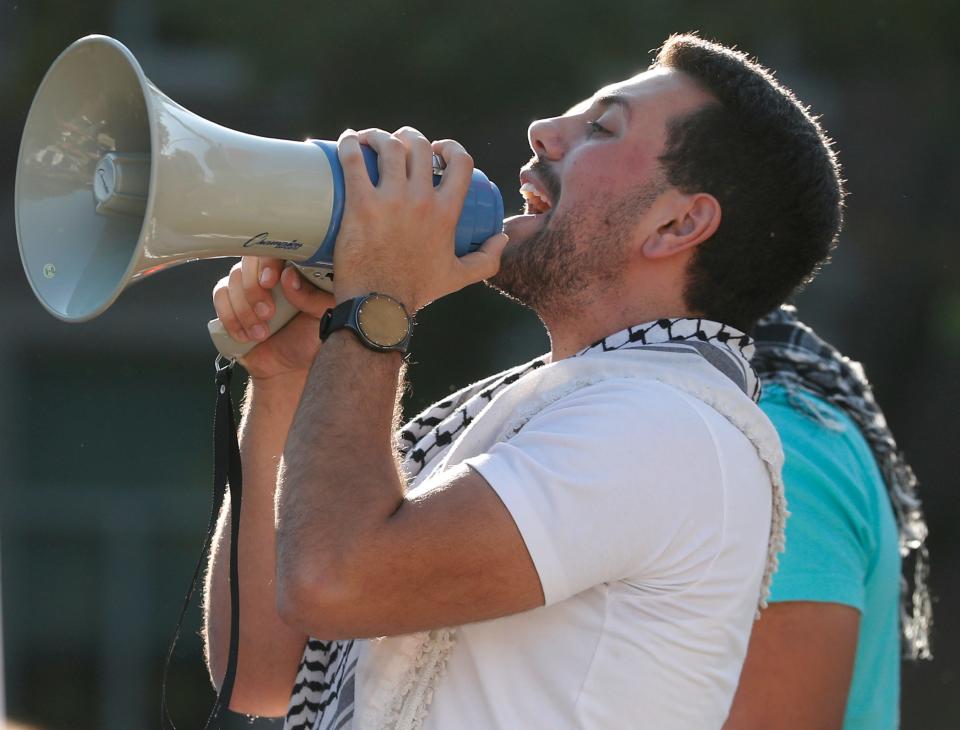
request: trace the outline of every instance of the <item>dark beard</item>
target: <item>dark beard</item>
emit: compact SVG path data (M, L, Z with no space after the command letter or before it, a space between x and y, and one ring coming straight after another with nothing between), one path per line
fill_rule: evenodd
M512 248L508 245L503 254L499 272L486 282L507 296L524 304L539 313L554 312L559 309L565 310L576 307L598 268L607 270L608 275L612 273L609 260L606 266L601 266L605 257L600 247L582 252L578 252L570 221L549 221L546 226L529 239Z
M545 226L529 239L504 250L499 271L487 284L536 311L541 319L571 316L594 298L611 292L626 263L627 254L626 243L633 225L647 210L664 188L661 182L657 181L646 185L620 201L590 206L588 213L593 220L589 221L577 215L547 221ZM589 241L577 241L577 230L590 232Z

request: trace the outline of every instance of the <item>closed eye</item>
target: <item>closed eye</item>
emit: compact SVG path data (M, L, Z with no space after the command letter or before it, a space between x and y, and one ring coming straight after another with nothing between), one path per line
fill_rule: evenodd
M587 121L588 132L588 136L593 136L596 134L609 135L613 134L608 129L604 127L596 121Z

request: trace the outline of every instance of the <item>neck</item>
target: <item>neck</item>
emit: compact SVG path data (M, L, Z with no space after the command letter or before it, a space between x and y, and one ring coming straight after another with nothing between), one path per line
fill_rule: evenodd
M609 335L634 325L663 318L696 317L701 314L690 310L683 295L686 264L673 262L671 269L663 265L654 269L650 267L628 266L620 275L591 280L587 285L573 291L556 292L537 303L535 310L548 331L551 343L551 359L555 362L572 356L581 350Z

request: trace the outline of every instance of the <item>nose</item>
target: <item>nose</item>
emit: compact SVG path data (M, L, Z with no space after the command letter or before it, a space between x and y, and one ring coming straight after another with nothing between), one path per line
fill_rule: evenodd
M531 148L538 158L554 161L561 159L566 151L567 143L563 133L564 127L561 116L534 121L528 129L528 139Z

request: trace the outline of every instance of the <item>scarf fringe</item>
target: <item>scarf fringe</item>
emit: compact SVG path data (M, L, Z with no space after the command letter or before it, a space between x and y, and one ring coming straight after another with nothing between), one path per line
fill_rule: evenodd
M446 667L447 660L455 644L455 629L441 629L428 632L418 649L416 657L390 707L378 726L378 730L419 730L425 720L436 689Z

